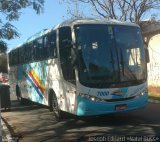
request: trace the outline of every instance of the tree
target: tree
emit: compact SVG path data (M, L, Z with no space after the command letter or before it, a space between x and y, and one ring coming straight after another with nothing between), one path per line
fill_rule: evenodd
M68 14L70 19L71 18L72 19L85 17L83 11L81 11L79 10L83 7L79 7L79 0L60 0L61 3L64 3L64 1L67 6L67 16Z
M93 7L97 14L101 17L115 19L125 21L129 21L138 23L141 20L148 14L148 16L152 16L153 15L158 11L155 10L159 10L160 6L160 0L65 0L68 1L76 2L88 4Z
M44 3L44 0L0 0L0 16L1 14L0 23L0 52L5 52L7 49L7 45L4 41L5 39L8 40L12 39L20 35L18 33L16 28L11 22L15 20L18 20L21 14L21 9L23 9L29 7L30 7L35 10L37 14L40 14L42 12Z
M3 72L3 73L7 73L8 72L7 61L7 56L4 52L4 54L0 54L0 73Z

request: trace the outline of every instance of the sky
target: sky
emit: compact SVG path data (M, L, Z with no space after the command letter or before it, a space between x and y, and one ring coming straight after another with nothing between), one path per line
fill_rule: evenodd
M20 34L20 37L7 41L8 47L9 50L13 48L22 43L31 36L40 31L44 29L49 29L55 26L65 20L69 17L66 13L67 13L67 5L61 2L59 1L61 0L45 0L44 11L42 14L38 15L35 12L35 11L30 8L24 9L23 8L22 13L18 21L11 22L17 29Z
M33 9L29 8L24 9L21 11L22 13L18 21L11 22L17 29L20 34L20 37L7 41L6 41L8 46L8 50L10 50L20 44L21 44L30 37L40 31L44 29L49 29L59 24L65 20L70 18L71 15L68 15L67 12L69 6L75 9L76 5L63 3L63 0L45 0L44 11L42 14L38 15L36 13ZM94 9L91 9L85 5L82 6L77 8L84 12L86 17L90 17L89 13ZM89 15L86 15L87 14Z

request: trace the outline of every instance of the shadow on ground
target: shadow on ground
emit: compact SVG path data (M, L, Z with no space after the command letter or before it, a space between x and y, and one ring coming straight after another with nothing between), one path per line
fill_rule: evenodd
M160 108L160 104L149 104L146 108L139 110L135 111L109 115L105 115L97 117L88 117L84 118L80 117L71 117L71 116L67 119L63 120L59 122L56 122L52 113L53 112L49 112L48 108L44 106L32 103L28 105L21 105L16 101L12 101L11 111L7 112L2 112L3 119L7 125L11 132L13 136L18 137L19 141L28 142L28 141L32 142L51 142L56 141L54 142L63 141L88 141L89 136L101 135L106 136L111 135L109 136L117 135L121 136L130 135L139 135L143 136L154 135L159 135L160 129L160 110L157 109Z

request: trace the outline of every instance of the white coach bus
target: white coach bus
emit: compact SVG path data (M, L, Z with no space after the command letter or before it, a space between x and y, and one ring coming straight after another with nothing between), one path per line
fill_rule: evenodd
M79 19L75 20L66 21L55 27L49 30L44 30L34 35L21 45L15 48L9 52L9 68L10 84L12 89L21 100L27 99L49 106L50 110L52 110L57 118L63 118L63 112L68 112L80 116L88 116L97 115L127 111L137 109L146 106L148 98L147 81L147 63L149 58L146 54L140 28L137 24L132 23L120 22L115 20L97 19Z

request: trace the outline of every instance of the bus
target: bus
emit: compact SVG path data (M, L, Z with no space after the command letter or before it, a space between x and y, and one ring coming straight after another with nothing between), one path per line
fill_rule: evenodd
M147 62L149 61L141 33L140 27L136 23L123 22L115 20L99 19L76 19L72 20L68 20L50 29L45 29L34 35L27 40L22 44L13 49L9 53L9 71L11 92L16 94L20 100L27 99L45 105L49 106L49 109L54 112L55 117L59 119L63 118L63 112L70 113L79 116L91 116L128 111L138 109L146 106L148 101L147 76Z

